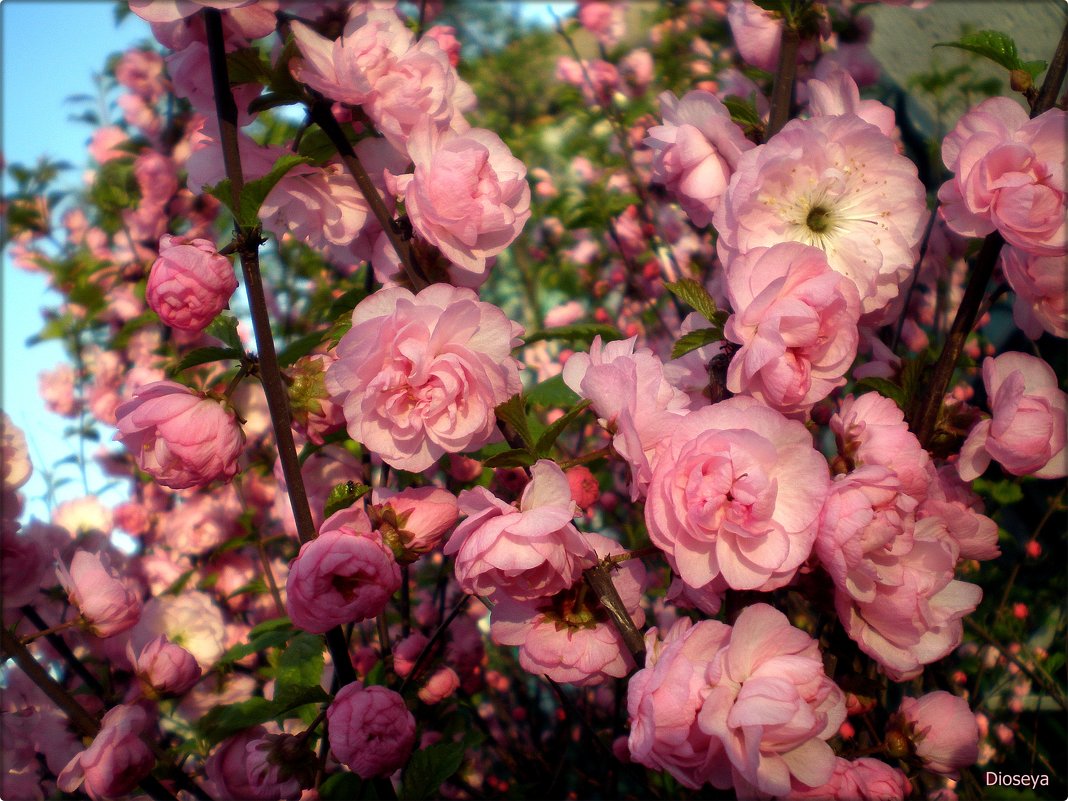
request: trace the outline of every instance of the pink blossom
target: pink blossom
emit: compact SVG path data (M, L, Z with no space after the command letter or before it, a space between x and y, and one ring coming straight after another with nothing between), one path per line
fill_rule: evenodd
M59 364L53 369L49 371L43 371L38 374L38 391L48 410L63 417L72 417L76 415L81 402L75 395L76 374L72 366L64 362Z
M831 269L822 249L795 243L781 243L767 249L757 248L736 258L727 274L728 295L734 312L723 329L727 338L743 347L732 357L727 374L727 388L734 393L746 393L787 414L803 413L845 383L845 374L855 358L859 339L857 324L860 314L860 299L853 283Z
M295 626L314 633L323 633L334 626L368 619L381 613L394 592L400 587L401 579L400 569L392 553L377 532L373 532L367 514L358 508L349 508L336 513L324 523L317 537L303 545L291 564L286 584L286 608Z
M376 526L384 538L386 543L402 561L411 561L437 547L447 531L454 526L459 516L457 500L452 493L437 487L411 487L399 492L377 487L372 494L372 514L377 522Z
M792 778L812 787L828 782L834 770L834 753L825 741L834 735L845 718L844 695L825 673L817 643L803 631L793 627L782 613L767 604L755 604L744 609L731 630L729 639L710 660L706 675L711 686L697 719L702 731L719 740L730 763L734 789L741 798L788 794Z
M408 676L414 668L417 660L429 641L427 637L416 632L401 640L393 649L394 669L398 676L404 678Z
M420 700L429 705L435 705L450 697L460 687L460 680L458 674L451 668L446 666L438 669L419 690L417 694Z
M8 517L9 510L6 497L4 503L4 516L0 523L0 585L5 609L11 610L23 605L31 603L38 599L40 586L49 565L49 560L41 544L30 535L18 535L19 524Z
M651 541L665 552L683 582L697 589L719 578L735 589L771 590L786 585L809 554L815 540L820 511L831 483L825 460L813 447L811 435L800 422L788 420L778 412L751 398L738 396L692 412L681 419L655 459L645 511Z
M522 329L508 320L498 307L478 301L473 291L435 283L415 295L400 287L380 290L357 305L353 313L353 325L336 347L338 359L327 371L326 386L336 402L342 404L350 435L396 469L423 471L444 454L476 449L499 438L494 408L521 390L517 363L510 351Z
M156 103L166 91L167 83L163 73L163 59L156 51L140 49L132 49L125 52L115 66L115 77L117 82L149 102Z
M191 42L165 58L167 69L173 81L175 95L188 99L197 112L210 118L215 116L214 95L211 78L209 50L205 40L201 38ZM232 86L235 102L238 112L238 125L242 127L250 123L255 115L248 113L248 105L262 92L262 86L257 83L243 83Z
M160 541L176 552L193 556L207 553L241 532L239 518L242 512L241 504L235 491L228 487L222 492L199 493L187 498L161 518L158 532Z
M926 770L958 778L959 769L971 766L977 761L979 733L976 720L966 700L944 691L936 691L927 694L918 699L904 698L900 704L899 713L910 726L911 739L914 745L916 754L923 762Z
M364 779L387 775L406 764L415 744L416 722L399 694L382 686L363 687L359 681L342 687L327 710L328 730L330 746L336 758Z
M600 496L600 488L596 479L590 470L583 465L578 465L568 469L565 473L571 490L572 499L580 509L589 510Z
M129 655L134 667L134 671L144 684L156 693L164 695L182 695L201 679L202 671L196 660L190 652L167 639L166 635L161 634L141 649L140 653L135 657L131 646Z
M119 126L103 126L94 132L89 145L89 152L91 156L98 164L102 165L112 160L131 156L128 152L118 148L129 140L127 135Z
M755 147L732 120L726 107L711 93L695 90L678 99L670 92L664 92L659 97L664 124L650 128L644 143L654 150L652 180L666 186L695 225L704 227L709 224L742 154Z
M228 305L229 299L238 286L232 265L228 258L219 255L213 242L202 239L189 240L165 234L160 240L160 255L152 266L146 289L146 299L150 307L159 314L164 323L183 331L200 332Z
M601 0L581 0L577 16L581 25L596 37L599 42L606 48L611 48L618 44L626 31L625 16L628 5L624 2L605 2Z
M1006 278L1016 295L1013 310L1014 321L1030 339L1038 339L1044 331L1059 337L1068 339L1068 272L1064 268L1064 258L1054 256L1032 256L1023 250L1007 245L1002 249L1000 264Z
M302 771L301 757L311 756L307 750L308 746L297 740L293 735L266 733L262 736L248 741L245 746L246 754L245 771L254 799L277 799L281 801L298 801L303 791L299 775Z
M121 404L116 411L118 430L114 438L123 443L141 468L164 486L175 489L206 485L217 479L229 480L238 472L237 460L243 450L245 438L233 411L202 393L172 381L158 381L136 389L132 399Z
M0 411L0 473L2 473L2 488L4 492L12 492L23 486L29 478L32 472L25 435L21 429L14 425L10 417L6 412Z
M901 290L912 273L927 218L924 189L913 162L898 154L892 141L854 114L791 121L766 144L743 153L712 223L720 235L716 246L729 274L736 255L788 240L823 248L833 269L853 281L862 300L863 323L879 325L897 317L897 307L905 301Z
M620 82L619 70L612 63L599 59L585 60L577 60L568 56L558 56L556 66L556 79L572 85L580 89L587 103L595 105L606 105L610 102Z
M251 4L256 0L130 0L130 10L135 14L145 20L152 23L176 21L198 13L205 7L223 10L230 10Z
M141 738L150 725L148 715L142 707L135 705L119 705L108 711L101 721L101 729L88 748L75 756L57 776L57 785L63 792L71 793L84 784L84 790L94 801L128 795L150 772L155 764L155 758L148 746Z
M698 718L709 692L705 676L709 663L730 638L732 628L718 621L704 620L694 624L687 617L677 621L659 642L655 627L646 634L647 653L645 667L629 679L627 694L627 709L630 722L629 751L631 760L657 770L665 770L686 787L696 790L708 781L724 789L730 786L729 765L724 754L722 742L698 725Z
M110 637L125 631L137 624L142 612L142 603L139 594L118 578L103 562L100 554L92 554L80 549L75 552L69 570L60 563L56 568L56 574L71 602L82 614L93 633L100 637Z
M213 795L217 798L254 799L259 798L249 779L247 768L248 756L247 746L258 741L267 734L263 726L258 725L237 734L222 741L209 755L205 764L205 771L208 779L215 786Z
M961 559L987 560L997 558L1001 554L998 544L998 527L995 521L983 514L983 500L960 478L954 465L946 464L935 470L933 464L929 469L933 475L927 496L917 510L917 517L937 516L944 522L951 537L957 542Z
M947 168L956 174L939 189L940 211L952 231L975 238L998 230L1009 244L1035 256L1063 256L1068 250L1068 229L1066 224L1064 131L1068 117L1062 109L1051 109L1032 120L1018 103L1008 97L995 97L982 102L964 115L942 143L942 158Z
M983 379L993 417L977 424L970 432L962 448L958 468L962 479L969 481L984 473L992 457L1008 472L1014 475L1033 475L1039 478L1061 478L1068 475L1068 457L1066 453L1066 412L1068 408L1068 396L1060 389L1053 369L1043 360L1027 354L1011 352L983 360Z
M761 8L749 0L731 0L727 14L727 19L735 45L743 59L748 63L767 72L774 72L777 66L783 25L782 19Z
M414 165L414 173L390 179L392 192L403 195L406 210L417 233L440 250L449 261L465 272L481 277L489 268L489 260L504 251L519 235L530 216L530 188L526 181L526 168L495 133L481 128L471 129L463 133L435 128L428 123L421 123L412 130L407 143L408 153Z
M204 592L187 588L178 595L166 594L151 598L145 605L141 618L131 635L134 648L137 653L160 634L165 634L168 640L181 643L182 647L192 655L204 671L211 668L225 652L225 625L220 607Z
M433 39L446 55L452 67L457 67L459 63L461 54L461 43L456 37L456 28L446 25L434 25L425 31L424 38Z
M523 490L518 509L500 500L481 487L463 491L459 497L459 509L467 518L454 531L444 549L445 556L455 556L456 578L465 592L486 596L500 593L520 601L550 596L573 585L584 569L592 565L595 557L592 547L570 522L576 511L567 479L555 462L540 459L531 469L532 479Z
M587 593L585 584L580 578L576 584L557 593L552 597L517 602L505 596L498 597L491 616L491 637L496 644L518 646L520 665L530 673L546 676L555 681L587 686L603 683L610 677L623 678L635 665L620 634L596 599ZM612 579L626 612L640 629L646 617L640 606L646 571L638 558L620 563L618 570L612 572ZM599 559L624 553L622 546L606 537L593 533L584 535Z
M870 758L862 758L852 761L837 757L834 764L834 771L828 782L817 787L810 787L794 782L789 795L790 799L810 799L821 801L904 801L911 791L911 784L903 772L881 761Z
M849 73L839 68L834 68L822 80L814 79L807 82L809 97L809 110L812 116L836 116L846 114L854 114L869 123L877 127L884 136L892 137L897 127L894 110L875 100L861 100L857 83Z

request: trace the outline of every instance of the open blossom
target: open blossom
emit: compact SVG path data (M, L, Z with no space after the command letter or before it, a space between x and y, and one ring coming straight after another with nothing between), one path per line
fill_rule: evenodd
M810 787L794 782L788 797L792 799L812 799L816 801L904 801L911 791L911 784L903 772L879 760L865 757L851 761L838 757L835 761L834 771L828 782L817 787Z
M894 110L879 101L860 98L859 89L856 82L850 74L843 69L835 67L822 80L818 79L808 80L807 85L809 96L809 110L812 116L835 116L845 114L854 114L869 123L876 126L884 136L893 137L896 127L896 120Z
M454 531L444 549L445 556L455 555L456 578L466 593L487 596L500 592L521 601L550 596L573 585L585 568L592 566L595 556L592 546L571 522L576 510L566 475L553 461L540 460L531 468L532 478L523 490L518 509L500 500L480 486L459 495L459 509L467 518Z
M767 591L786 585L809 555L815 540L819 516L830 482L826 461L813 447L811 436L802 423L786 419L782 414L751 398L738 396L692 412L681 419L655 459L645 512L651 541L666 553L670 563L685 583L697 589L717 579L734 588Z
M148 714L140 705L119 705L108 711L101 720L101 729L88 748L75 756L57 776L57 785L63 792L72 793L84 784L84 791L95 801L128 795L155 767L155 756L140 736L151 726Z
M1068 338L1068 272L1064 267L1064 258L1054 256L1033 256L1015 247L1007 245L1002 248L1000 266L1016 296L1013 308L1014 323L1031 339L1038 339L1044 331L1062 338Z
M132 632L131 639L135 651L139 652L162 633L171 643L178 643L193 656L202 669L207 670L215 664L225 651L225 625L221 609L207 593L196 590L187 589L177 595L166 594L152 598L145 604L141 620Z
M1068 455L1066 451L1066 413L1068 409L1068 396L1059 388L1055 371L1044 361L1028 354L1009 352L996 357L988 357L983 364L983 378L992 414L992 418L979 422L970 432L962 448L958 468L962 478L968 482L982 474L993 457L1006 471L1014 475L1033 475L1040 478L1061 478L1068 475Z
M248 755L247 746L258 741L268 733L263 726L257 725L224 740L211 752L205 763L205 774L213 786L213 796L217 798L255 799L259 797L252 785L247 771Z
M110 637L125 631L137 624L142 612L142 603L139 594L116 576L103 562L100 555L77 550L68 569L61 564L56 567L57 577L66 591L71 602L82 614L94 634L100 637Z
M741 155L755 146L732 120L726 107L711 93L695 89L679 99L669 91L659 95L663 124L650 128L644 143L655 151L652 179L666 186L695 225L708 226Z
M880 324L896 317L898 306L905 301L901 290L912 273L927 218L924 189L914 164L896 151L893 142L853 113L791 121L764 145L743 153L712 223L720 235L716 246L729 276L735 256L785 241L796 241L824 249L831 267L854 282L861 299L864 324Z
M2 476L2 491L13 492L25 484L32 472L25 435L19 427L15 426L7 412L0 411L0 476Z
M224 11L250 5L256 0L165 0L161 2L157 0L130 0L130 10L138 16L149 22L156 23L177 21L198 13L205 8L212 8Z
M330 747L335 757L363 779L387 775L406 764L415 744L416 721L399 694L382 686L363 687L359 681L344 686L337 694L327 710L328 732Z
M803 412L845 383L844 375L855 358L859 336L856 325L860 315L860 300L854 283L831 269L822 250L797 243L781 243L768 249L758 248L737 258L727 276L729 301L735 311L724 327L726 338L743 346L731 360L727 375L727 388L733 392L752 395L785 414Z
M429 467L444 454L473 450L499 438L494 408L521 390L518 363L510 353L522 328L510 322L498 307L479 301L473 291L435 283L416 294L399 287L382 289L361 302L353 311L353 325L336 347L338 359L327 371L326 385L334 400L342 405L350 435L395 468L417 472Z
M179 489L205 485L217 479L230 480L238 471L237 460L243 450L245 438L233 412L221 403L183 385L170 381L157 381L138 388L131 399L116 408L117 424L115 439L124 444L141 469L153 476L163 486Z
M1008 97L994 97L982 102L964 115L943 142L942 155L946 167L955 174L939 191L942 215L951 229L964 236L979 237L998 230L1009 244L1035 256L1064 256L1068 251L1068 225L1066 221L1064 132L1068 116L1064 110L1051 109L1032 120L1018 103Z
M909 738L913 743L916 755L924 762L924 769L956 778L959 774L959 769L974 765L978 758L979 729L975 717L966 700L944 691L935 691L918 698L903 698L898 712L908 725Z
M314 633L323 633L334 626L363 620L379 615L401 583L400 569L392 553L377 532L373 532L367 514L360 508L349 508L336 513L324 522L318 536L303 545L291 565L286 583L286 608L295 626Z

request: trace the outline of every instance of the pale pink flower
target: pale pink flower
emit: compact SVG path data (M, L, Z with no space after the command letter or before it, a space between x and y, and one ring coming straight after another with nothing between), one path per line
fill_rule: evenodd
M336 513L324 522L317 537L301 546L300 552L291 564L286 584L286 608L295 626L314 633L323 633L334 626L368 619L381 613L401 582L400 570L395 558L378 533L373 531L366 513L360 508L349 508Z
M212 750L205 763L205 774L213 786L215 798L254 799L259 798L250 781L247 770L248 755L247 746L268 734L263 726L257 725L224 740Z
M403 288L381 289L354 308L352 326L336 347L338 359L327 371L326 386L336 402L342 404L350 435L395 468L412 471L423 471L444 454L476 449L499 438L494 408L521 390L517 362L510 354L521 328L508 320L499 308L479 301L473 291L435 283L415 295Z
M239 519L243 510L235 491L227 486L223 492L199 493L188 498L161 517L158 529L159 540L176 552L192 556L203 554L219 546L241 532Z
M1020 249L1007 245L1001 251L1000 267L1016 296L1013 308L1014 321L1030 339L1038 339L1044 331L1061 338L1068 338L1068 274L1063 257L1049 256L1033 256Z
M300 757L306 755L311 756L307 745L301 743L292 735L281 733L266 733L262 736L251 740L245 744L246 755L245 770L254 799L277 799L281 801L298 801L303 791L299 775L301 766Z
M4 492L12 492L23 486L29 478L32 472L32 465L29 457L27 445L24 433L20 428L14 425L10 417L6 412L0 411L0 474L2 474L2 488Z
M435 705L450 697L460 687L460 680L458 675L451 667L445 666L438 669L425 683L419 690L417 694L420 700L429 705Z
M136 658L130 645L129 658L134 667L134 671L144 685L151 688L153 692L163 695L181 695L193 687L203 674L201 668L192 654L187 650L179 645L169 641L165 634L161 634L141 649Z
M172 22L197 14L205 7L212 8L224 11L249 5L257 0L130 0L130 9L134 14L151 23Z
M38 374L38 391L48 410L63 417L72 417L76 415L81 402L75 395L76 374L73 367L67 363L58 363L54 369L47 371L43 371Z
M604 105L610 102L620 82L619 72L615 65L601 59L577 60L568 56L557 57L555 77L559 80L579 88L587 103L595 105Z
M769 248L757 248L736 258L727 274L728 297L735 312L727 321L724 330L726 338L742 346L732 358L727 373L727 388L734 393L746 393L787 414L803 413L845 383L845 374L855 358L859 339L857 324L860 314L860 300L854 283L830 268L823 250L796 243L781 243Z
M327 710L329 743L335 757L363 779L387 775L406 764L415 744L416 722L399 694L382 686L363 687L358 681L341 688Z
M939 189L940 212L951 229L964 236L981 237L997 229L1009 244L1035 256L1063 256L1068 250L1068 225L1066 221L1064 132L1068 118L1064 110L1052 109L1030 120L1026 111L1015 100L1005 97L994 97L982 102L964 115L942 143L942 158L947 168L956 174Z
M164 323L183 331L198 332L204 329L227 305L238 284L230 259L220 255L212 242L202 239L186 240L181 237L164 235L159 242L160 254L152 266L146 288L146 299L150 307L157 312Z
M577 16L581 25L596 37L599 42L606 48L611 48L618 44L626 31L625 16L627 9L627 2L606 2L602 0L581 0Z
M904 801L911 791L911 784L903 772L879 760L866 757L851 761L839 757L835 759L834 771L828 782L817 787L810 787L794 781L788 797L792 799L812 799L816 801Z
M134 649L138 652L161 634L165 634L168 640L179 644L195 658L202 669L208 670L216 663L225 651L225 626L221 609L210 596L203 592L187 588L178 595L167 594L152 598L145 604L141 619L131 634Z
M814 79L807 82L809 97L809 111L812 116L834 116L853 114L878 128L883 135L892 138L897 127L894 110L878 101L860 98L857 83L848 72L840 68L833 68L822 80Z
M215 116L214 95L212 84L209 51L205 37L191 42L186 46L177 49L165 58L168 72L173 82L175 95L188 99L197 112L210 118ZM243 128L252 121L255 115L248 112L248 106L262 91L262 86L257 83L244 83L231 86L238 113L238 125Z
M398 492L380 486L373 491L371 513L374 517L376 527L399 560L411 561L437 547L447 531L456 524L459 514L456 496L446 490L436 487L411 487Z
M424 38L433 39L446 55L452 67L457 67L460 61L462 44L456 37L456 28L446 25L434 25L425 31Z
M767 72L774 72L777 67L783 24L782 18L763 9L750 0L731 0L727 14L727 18L733 40L742 58L748 63Z
M708 92L697 90L686 93L680 101L671 91L659 95L663 124L650 128L644 143L653 150L652 180L665 185L696 226L708 226L742 154L755 147L732 120L729 111L715 96Z
M685 583L697 589L719 578L735 589L771 590L787 584L813 548L821 508L831 483L825 459L813 447L811 436L802 423L793 420L751 398L739 396L696 410L682 418L654 460L645 513L651 541L666 553L670 563Z
M105 126L97 129L92 135L88 149L91 156L98 164L102 165L112 160L132 156L125 150L119 149L119 146L129 141L127 134L119 126Z
M958 468L962 479L969 481L984 473L992 457L1008 472L1014 475L1031 475L1041 478L1062 478L1068 475L1068 457L1066 453L1066 413L1068 409L1068 397L1058 386L1056 374L1045 361L1027 354L1010 352L983 360L983 379L992 416L973 427L962 447Z
M407 143L408 153L414 165L414 173L396 177L386 176L392 192L403 196L406 210L417 233L440 250L448 260L462 270L477 276L485 274L489 268L489 260L504 251L519 235L530 216L530 189L526 179L526 168L495 133L481 128L470 129L463 133L435 128L428 123L421 123L412 130Z
M19 524L7 516L9 511L6 498L4 504L4 516L0 523L0 591L2 595L5 609L10 610L37 600L41 582L47 572L50 561L44 549L36 539L27 535L18 535Z
M826 782L833 774L835 755L825 741L834 735L845 718L844 695L826 674L816 641L799 629L793 627L782 613L767 604L755 604L743 610L731 630L729 639L710 661L705 678L711 686L697 719L701 730L720 741L731 764L732 786L741 798L787 795L792 778L812 787Z
M901 290L912 273L927 218L924 189L914 164L896 151L893 142L856 115L848 114L791 121L764 145L743 153L712 223L720 235L716 245L729 275L734 257L758 247L766 247L784 241L796 241L824 249L831 267L854 282L861 298L864 324L880 324L895 318L904 298Z
M234 412L219 402L186 386L170 381L158 381L139 388L131 399L118 406L116 439L124 444L138 465L164 486L175 489L206 485L217 479L229 480L238 472L237 460L243 450L245 438Z
M595 560L593 548L587 540L570 522L576 511L566 476L554 462L540 459L531 469L533 478L524 488L518 508L503 502L481 487L463 491L459 497L459 509L467 518L454 531L444 549L445 556L455 556L456 578L466 593L487 596L500 593L521 601L550 596L571 586Z
M912 729L910 738L914 745L916 754L923 762L926 770L958 778L959 769L969 767L977 762L979 733L976 720L966 700L944 691L936 691L927 694L918 699L904 698L900 704L899 713Z
M950 535L958 545L961 559L987 560L997 558L1001 554L998 544L998 525L983 513L984 504L982 498L972 491L968 483L961 480L954 465L947 464L936 469L932 465L928 468L932 476L927 496L917 510L917 518L936 516L944 522Z
M95 636L110 637L128 630L137 624L142 614L142 602L139 593L117 577L104 563L100 554L92 554L80 549L75 552L69 570L61 563L56 566L56 574L70 601L80 611Z
M152 770L156 760L148 745L140 737L149 729L151 722L145 709L136 705L119 705L109 710L103 717L100 730L89 747L74 757L58 775L55 783L63 792L72 793L84 784L84 791L94 801L128 795Z

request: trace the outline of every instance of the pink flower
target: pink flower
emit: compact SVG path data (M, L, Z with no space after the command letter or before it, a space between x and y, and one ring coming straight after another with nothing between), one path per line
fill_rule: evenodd
M811 787L826 783L833 773L835 755L825 741L834 735L846 717L843 693L824 672L822 657L814 639L792 626L781 612L765 604L755 604L744 609L731 630L728 642L711 658L705 678L711 686L697 719L702 731L719 740L730 763L734 790L741 798L787 795L793 778Z
M645 667L628 680L627 707L630 726L628 745L631 759L650 768L667 771L687 788L698 789L708 781L723 789L730 786L729 766L724 755L722 742L698 725L698 717L709 691L705 675L710 662L730 638L732 628L715 620L704 620L694 624L686 617L676 622L660 642L655 627L646 634L647 654Z
M604 47L611 48L619 43L626 30L625 19L626 3L614 2L605 2L601 0L581 0L578 12L578 20L583 27L595 36Z
M977 424L970 432L962 448L958 468L961 478L969 482L983 473L992 458L998 461L1006 471L1014 475L1033 475L1039 478L1061 478L1068 475L1068 457L1066 453L1066 412L1068 408L1068 397L1058 386L1056 375L1047 363L1031 355L1009 352L996 357L987 358L983 364L983 379L993 417Z
M783 24L782 19L763 9L750 0L731 0L727 14L727 18L733 39L739 53L746 62L766 72L774 72L777 67Z
M20 428L14 425L10 417L6 412L0 411L0 461L0 475L2 475L2 488L4 492L13 492L23 486L29 478L32 472L32 466L29 458L27 445L24 433Z
M741 155L755 146L732 120L726 108L712 93L696 90L687 93L680 101L670 92L664 92L659 97L664 124L650 128L644 143L654 150L652 180L666 186L695 225L704 227L709 224Z
M697 589L719 578L733 588L769 591L787 584L808 556L815 539L819 516L830 482L826 461L813 447L811 435L800 422L790 420L754 399L738 396L692 412L681 419L655 459L645 511L651 541L666 553L670 563L685 583Z
M576 584L548 598L518 601L500 595L491 613L491 637L496 644L518 646L520 665L530 673L546 676L555 681L587 686L603 683L610 677L623 678L634 666L634 662L621 636L595 597L588 593L585 584L580 578ZM640 606L646 571L638 558L622 562L611 577L627 613L640 629L646 617ZM622 546L606 537L593 533L585 535L599 558L624 553Z
M927 694L918 699L904 698L900 704L899 713L911 727L911 737L916 753L923 761L926 770L958 778L959 769L971 766L977 761L979 733L977 722L966 700L944 691L936 691Z
M424 37L434 40L446 55L452 67L457 67L459 63L461 54L461 43L456 37L456 28L446 25L434 25L425 31Z
M314 633L323 633L334 626L367 619L380 614L401 582L400 569L393 555L378 533L372 532L369 518L361 509L349 508L336 513L324 522L318 537L303 545L291 565L286 584L286 608L295 626Z
M1001 269L1016 295L1013 310L1014 321L1031 340L1039 338L1043 330L1058 337L1068 338L1068 272L1064 268L1064 258L1053 256L1032 256L1020 249L1006 245L1001 252Z
M824 249L831 267L853 281L862 300L863 323L880 324L897 317L897 306L905 301L900 289L912 274L927 217L924 189L913 162L896 152L893 142L856 115L846 114L791 121L764 145L743 153L712 223L720 235L716 246L729 274L735 257L758 247L767 247L783 241L796 241Z
M387 775L406 764L415 744L416 722L399 694L382 686L363 687L359 681L342 687L327 710L329 744L336 758L364 779Z
M415 295L403 288L382 289L360 303L353 312L353 326L336 347L338 359L327 371L326 386L336 402L342 404L350 435L396 469L423 471L444 454L476 449L499 438L494 408L521 390L517 362L510 354L521 328L510 322L499 308L479 301L473 291L436 283Z
M145 20L153 23L177 21L196 14L206 7L224 10L234 9L251 4L256 0L130 0L130 10L135 14Z
M146 686L150 687L154 692L163 695L181 695L193 687L201 677L202 671L194 656L188 651L175 643L170 642L164 634L161 634L141 649L140 653L134 658L132 646L129 654L136 674Z
M209 755L205 764L205 771L208 779L214 786L213 796L217 798L254 799L260 798L249 780L247 769L248 756L247 745L260 740L267 733L263 726L258 725L222 741Z
M103 562L100 554L91 554L80 549L75 552L69 570L60 563L56 568L56 574L70 601L82 614L94 634L100 637L110 637L134 627L141 617L142 603L139 594L118 578Z
M76 415L81 403L74 393L76 377L73 367L64 362L59 364L53 370L40 372L38 376L38 390L40 395L49 411L64 417L72 417Z
M213 243L204 239L185 240L181 237L165 235L160 240L160 256L152 266L146 289L146 299L150 307L157 312L164 323L183 331L200 332L228 305L229 299L238 286L232 265L228 258L219 255Z
M266 733L261 737L251 740L245 744L246 756L245 770L254 799L278 799L282 801L298 801L303 791L300 773L305 773L306 759L314 759L305 744L292 735ZM314 778L314 766L310 775Z
M134 705L119 705L108 711L101 721L101 729L88 748L75 756L57 776L57 785L63 792L71 793L84 784L84 790L94 801L128 795L150 772L155 764L155 758L148 746L141 738L150 724L147 713L142 707Z
M1031 120L1019 104L1007 97L995 97L982 102L964 115L943 142L942 155L945 166L955 174L937 193L942 203L940 212L951 229L964 236L979 237L998 230L1009 244L1035 256L1063 256L1068 250L1068 230L1066 224L1064 131L1068 117L1062 109L1052 109Z
M911 791L911 784L903 772L881 761L870 758L860 758L852 762L839 757L835 759L834 772L828 782L817 787L810 787L794 782L789 795L790 799L810 799L821 801L902 801Z
M929 469L933 475L927 496L917 510L918 518L936 516L944 522L951 537L957 542L961 559L987 560L997 558L1001 554L998 544L998 525L983 513L983 501L959 476L955 466L947 463L936 470L932 465Z
M437 547L446 532L454 526L459 516L457 500L452 493L437 487L412 487L399 492L377 487L372 494L372 514L377 522L376 526L384 538L386 543L402 561L411 561Z
M897 126L894 110L875 100L861 100L857 83L849 73L835 66L823 80L808 80L807 85L809 96L809 110L812 116L835 116L852 114L877 127L884 136L893 137Z
M435 705L451 696L460 687L460 678L452 668L446 666L441 668L434 673L418 691L418 696L420 700L429 705Z
M500 500L481 487L463 491L459 497L459 509L467 518L454 531L444 549L445 556L455 555L456 578L466 593L487 596L499 593L521 601L550 596L575 584L583 569L592 565L595 557L592 547L570 522L576 511L567 479L555 462L540 460L531 469L532 479L523 490L518 509Z
M795 243L781 243L767 249L758 248L736 258L727 274L729 302L735 311L724 327L726 338L743 346L731 360L727 375L727 388L735 393L746 393L787 414L803 413L846 382L844 376L857 354L860 301L854 284L830 268L823 250Z
M243 450L245 438L233 411L202 393L172 381L159 381L137 388L132 399L121 404L116 411L118 430L114 438L123 443L141 469L150 474L159 483L172 489L181 489L208 484L217 479L229 480L238 472L237 460Z
M89 148L90 155L98 164L102 165L112 160L131 156L127 151L119 149L120 145L128 142L128 135L118 126L103 126L95 131L90 141Z
M7 517L10 511L6 496L3 501L4 505L4 515L0 522L0 589L6 609L11 610L28 603L38 600L41 581L46 574L50 561L40 543L30 535L18 535L19 523Z
M564 471L571 489L572 499L580 509L587 510L596 502L600 495L600 488L596 479L590 470L581 464Z
M500 254L518 237L530 215L530 188L526 181L526 169L494 132L478 128L461 133L435 128L428 123L421 123L412 130L407 143L408 153L414 165L414 174L391 178L391 191L403 196L406 210L417 233L423 238L440 249L447 259L463 271L479 277L487 272L490 259Z

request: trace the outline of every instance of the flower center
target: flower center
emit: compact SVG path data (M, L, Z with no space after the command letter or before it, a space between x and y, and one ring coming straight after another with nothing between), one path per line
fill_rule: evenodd
M817 205L811 208L807 216L805 224L813 232L819 234L823 233L831 226L830 211L822 206Z

